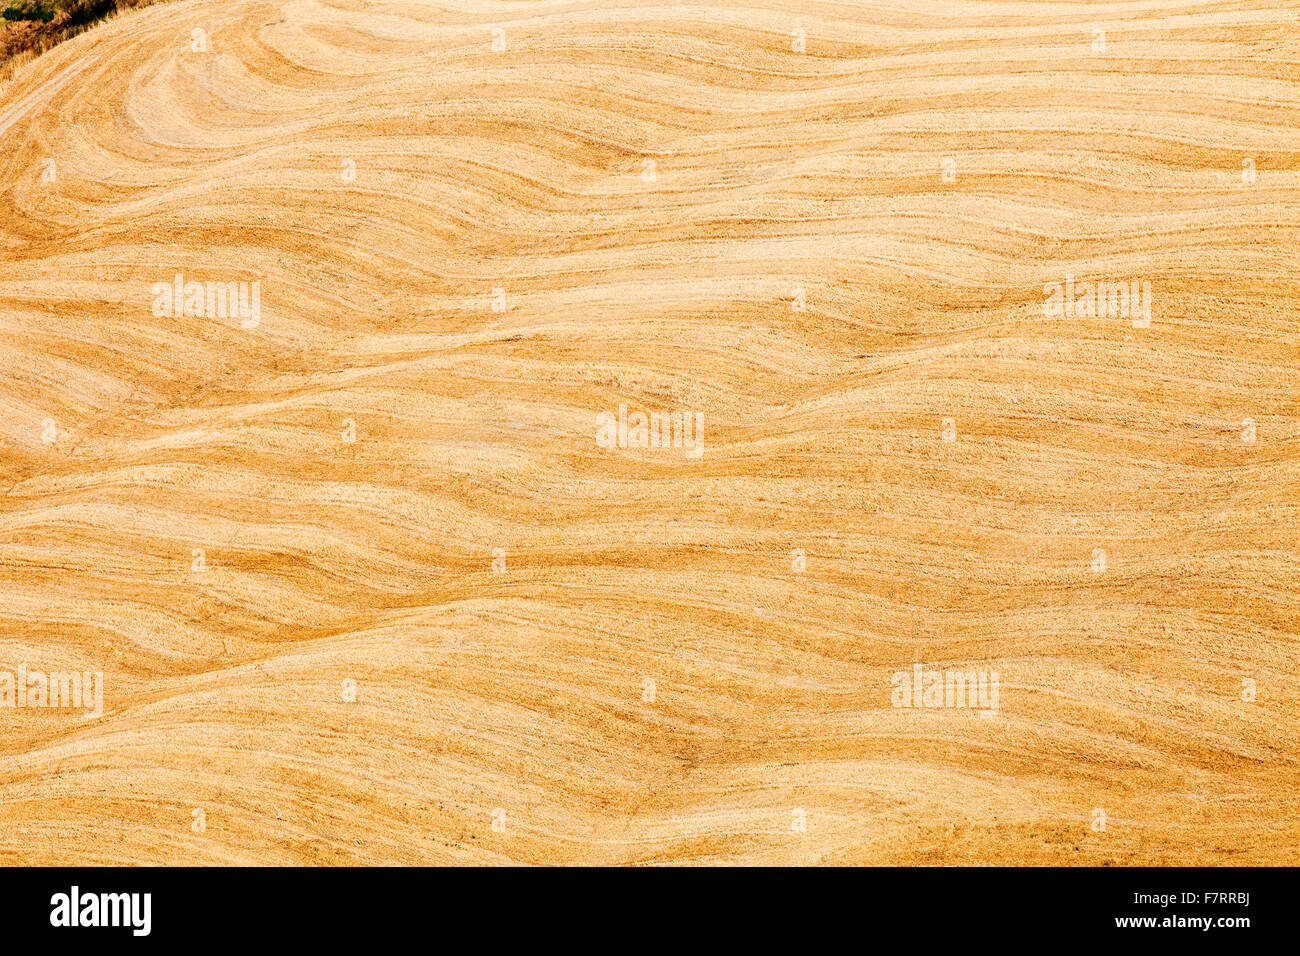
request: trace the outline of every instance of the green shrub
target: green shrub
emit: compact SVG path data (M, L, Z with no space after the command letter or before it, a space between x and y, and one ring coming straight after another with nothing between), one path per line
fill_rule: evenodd
M3 10L3 18L10 21L25 20L48 22L53 19L55 12L53 8L37 3L30 3L17 6L12 6Z

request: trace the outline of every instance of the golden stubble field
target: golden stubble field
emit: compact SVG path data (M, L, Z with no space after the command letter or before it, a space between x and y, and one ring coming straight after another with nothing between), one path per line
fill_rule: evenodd
M875 3L411 2L183 0L120 15L21 67L0 93L0 854L3 863L822 863L1300 863L1300 600L1300 21L1285 0ZM961 671L997 693L973 708L903 692L919 672ZM649 412L675 426L679 447L639 447Z

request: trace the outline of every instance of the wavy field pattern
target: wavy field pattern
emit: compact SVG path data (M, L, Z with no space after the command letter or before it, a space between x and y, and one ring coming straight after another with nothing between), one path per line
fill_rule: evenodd
M1285 0L1067 2L419 2L182 0L120 15L21 67L0 97L0 670L17 676L0 714L0 860L11 863L1300 863L1300 22ZM916 665L997 679L995 707L898 705ZM103 673L101 709L34 705L20 671ZM669 447L638 447L640 414L653 412Z

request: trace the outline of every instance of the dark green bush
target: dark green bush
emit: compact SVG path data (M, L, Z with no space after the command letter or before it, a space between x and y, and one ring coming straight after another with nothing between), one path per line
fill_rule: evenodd
M4 19L12 21L21 20L28 20L48 22L54 18L55 10L51 7L36 3L30 3L5 8L2 15Z

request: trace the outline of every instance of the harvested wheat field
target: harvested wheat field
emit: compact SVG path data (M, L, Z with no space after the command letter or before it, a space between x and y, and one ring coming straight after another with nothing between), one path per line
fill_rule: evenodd
M184 0L123 12L16 68L0 97L0 861L13 864L816 863L820 864L1300 864L1300 17L1287 0L757 2L419 2Z

